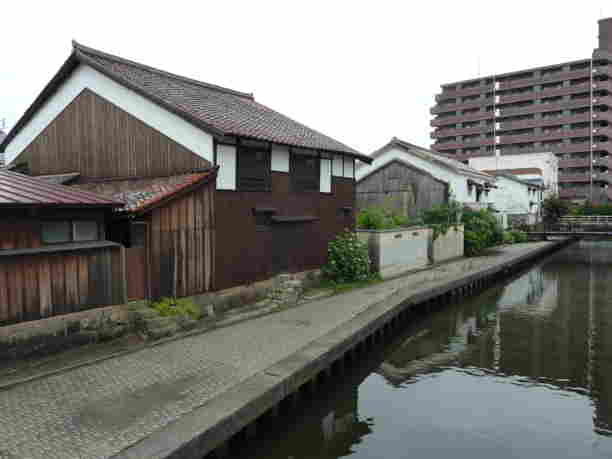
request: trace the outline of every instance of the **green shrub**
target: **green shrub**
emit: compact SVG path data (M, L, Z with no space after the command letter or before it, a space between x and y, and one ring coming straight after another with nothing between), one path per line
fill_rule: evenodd
M456 226L461 214L461 206L456 202L452 200L449 203L435 206L422 212L422 221L433 230L433 240L435 240L441 235L445 235L452 226Z
M502 243L504 239L503 230L499 224L494 214L488 210L483 210L475 211L465 208L462 217L462 222L465 226L464 239L464 251L466 256L473 256L480 255L485 249Z
M528 241L528 237L526 233L522 231L518 230L511 230L510 233L514 243L521 243L526 242Z
M161 316L188 316L196 320L200 318L201 314L200 310L193 302L193 301L187 298L171 298L165 297L151 304L151 308L155 309Z
M514 243L514 238L512 233L508 231L504 231L503 234L503 243L506 244L510 244Z
M322 272L325 278L338 283L343 283L368 280L372 278L371 265L370 259L368 253L368 247L366 243L360 241L355 233L345 229L345 231L328 244L328 257L327 264L322 268Z
M356 221L357 229L379 230L390 229L408 226L411 224L410 219L406 216L400 215L391 209L386 207L370 207L362 210L357 214Z
M567 201L563 200L556 196L552 196L547 198L542 201L542 209L543 219L545 223L549 224L557 222L561 216L568 214L570 211L571 206Z

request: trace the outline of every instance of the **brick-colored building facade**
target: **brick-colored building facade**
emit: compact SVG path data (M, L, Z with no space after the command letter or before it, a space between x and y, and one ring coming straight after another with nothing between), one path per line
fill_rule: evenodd
M561 197L576 200L610 201L612 197L612 116L612 18L599 20L599 47L592 52L592 58L450 83L441 84L442 92L435 96L436 104L432 109L432 149L465 162L472 157L508 154L535 152L554 152L559 158L559 193Z

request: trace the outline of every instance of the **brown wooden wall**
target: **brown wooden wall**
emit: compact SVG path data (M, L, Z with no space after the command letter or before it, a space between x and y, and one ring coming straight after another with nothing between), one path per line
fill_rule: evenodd
M144 177L165 176L183 173L198 169L209 167L210 163L190 151L106 100L85 88L64 110L16 159L16 163L27 162L32 175L55 174L73 172L80 172L81 179L92 178L125 177Z
M150 296L155 299L164 296L179 297L197 294L211 290L213 279L213 260L215 234L213 220L214 181L153 211L149 217L148 256Z
M357 183L356 207L358 211L370 207L382 206L391 208L400 214L414 218L418 217L422 211L448 201L448 185L436 179L428 173L419 169L397 161L392 161L364 178Z
M39 319L108 305L121 304L126 301L124 275L124 247L114 246L101 248L44 254L45 253L12 256L0 255L0 324L6 324Z
M26 220L9 217L0 222L0 250L9 249L35 248L40 247L41 243L40 236L40 224L38 220ZM7 217L5 212L1 217Z
M272 172L272 192L258 192L216 191L215 200L216 215L215 274L214 288L218 290L269 278L277 273L278 258L286 256L285 262L289 265L287 271L296 272L320 267L326 262L327 243L343 229L354 225L354 214L346 215L341 208L354 206L354 179L332 177L332 194L317 193L295 193L290 191L290 177L287 173ZM257 228L252 208L277 208L276 216L318 216L318 221L303 223L272 223L267 229Z

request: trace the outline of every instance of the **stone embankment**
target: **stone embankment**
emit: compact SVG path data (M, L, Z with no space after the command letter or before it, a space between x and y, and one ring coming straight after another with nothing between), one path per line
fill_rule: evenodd
M364 347L376 342L413 308L430 306L453 297L476 291L522 265L561 246L563 241L512 245L483 257L460 260L344 294L317 300L257 319L145 348L138 351L8 387L0 395L0 457L56 458L201 458L207 453L224 454L229 438L241 432L255 433L258 419L274 414L280 404L294 399L305 387L316 388L316 381L342 366L345 359ZM287 289L282 295L295 294Z

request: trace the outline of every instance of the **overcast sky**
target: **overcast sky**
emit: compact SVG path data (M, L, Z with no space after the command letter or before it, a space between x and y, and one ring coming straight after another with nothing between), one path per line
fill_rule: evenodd
M569 3L558 0L462 1L292 1L162 1L23 1L4 2L1 10L0 115L10 129L71 52L71 39L101 50L179 74L254 94L258 101L368 154L395 136L426 147L430 146L429 112L440 84L478 76L479 64L482 76L589 57L597 42L597 19L612 16L612 0L591 0Z

